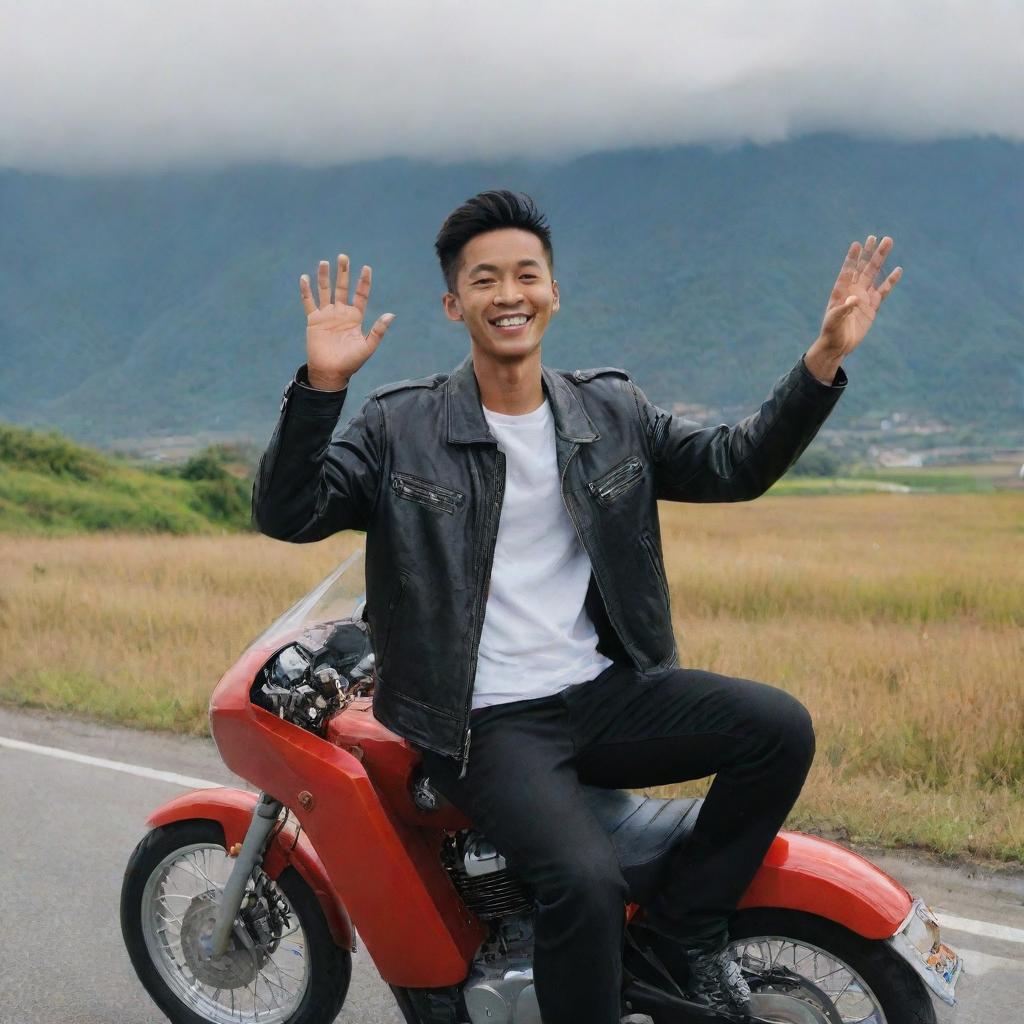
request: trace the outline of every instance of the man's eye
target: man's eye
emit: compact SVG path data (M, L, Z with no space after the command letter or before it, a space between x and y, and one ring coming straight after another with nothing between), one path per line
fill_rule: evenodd
M479 279L471 283L475 285L480 284L486 284L491 283L491 279Z
M522 278L531 280L536 279L536 275L531 274L527 274L525 275L521 275Z

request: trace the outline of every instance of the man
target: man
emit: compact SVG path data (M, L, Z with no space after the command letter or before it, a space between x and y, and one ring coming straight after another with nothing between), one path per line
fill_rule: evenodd
M280 418L256 478L253 516L263 532L286 541L315 541L343 528L367 531L367 612L377 658L374 715L421 751L432 782L490 838L530 887L536 903L534 975L545 1024L610 1024L619 1020L625 885L611 842L581 799L580 783L635 789L716 774L692 834L656 903L645 908L646 942L697 1001L743 1014L750 990L726 952L728 919L799 793L814 753L810 715L793 697L768 685L678 666L656 501L746 501L761 494L788 469L815 435L847 383L840 362L861 342L901 270L873 286L893 239L851 245L828 302L820 334L756 413L735 426L694 429L653 404L622 369L556 371L541 362L541 339L560 302L548 224L528 196L498 190L473 197L448 216L435 242L445 280L444 312L467 327L471 352L455 370L378 388L337 439L331 439L352 377L378 347L394 316L385 313L362 335L372 271L363 266L350 306L348 258L339 254L334 296L327 262L319 264L317 303L304 275L299 286L307 318L307 362L286 389Z

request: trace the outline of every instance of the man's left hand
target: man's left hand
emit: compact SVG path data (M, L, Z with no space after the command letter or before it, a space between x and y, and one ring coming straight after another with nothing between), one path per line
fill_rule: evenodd
M877 288L874 284L893 245L892 237L886 235L876 244L876 236L869 235L863 249L858 240L851 244L828 301L819 336L805 355L804 361L811 373L824 382L831 382L843 359L860 344L872 326L878 309L902 275L902 267L897 266Z

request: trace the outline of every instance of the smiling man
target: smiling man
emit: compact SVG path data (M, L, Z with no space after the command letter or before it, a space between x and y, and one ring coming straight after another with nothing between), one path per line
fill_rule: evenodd
M660 538L657 501L747 501L760 495L791 466L818 431L847 383L841 360L861 342L901 269L874 285L893 240L852 243L829 298L820 333L755 413L736 425L695 428L650 402L624 369L560 371L541 362L542 338L560 302L549 227L529 196L499 190L472 197L445 220L435 243L446 285L444 313L467 328L471 351L454 370L378 388L340 434L332 439L352 377L375 351L393 318L388 313L362 334L372 272L363 267L350 305L348 259L339 255L334 293L327 262L320 263L317 302L304 275L299 287L307 319L307 361L285 391L280 420L260 465L254 490L254 520L270 536L303 543L349 528L367 533L367 612L377 658L374 714L421 751L432 783L487 835L531 888L535 900L534 979L545 1024L614 1024L619 1018L626 885L611 841L582 799L581 785L639 788L716 775L694 828L638 933L698 1003L738 1013L748 1010L749 988L728 952L728 920L799 793L815 751L810 716L797 700L772 685L679 666Z

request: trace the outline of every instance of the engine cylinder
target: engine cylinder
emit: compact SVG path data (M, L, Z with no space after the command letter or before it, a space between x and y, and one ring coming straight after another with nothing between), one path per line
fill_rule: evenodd
M480 919L488 920L532 912L533 901L525 885L515 872L504 866L504 859L500 857L492 858L493 868L488 870L482 866L475 854L482 842L478 832L465 832L449 838L445 848L444 864L460 896L470 910ZM472 859L474 873L470 874L466 867L467 854Z

